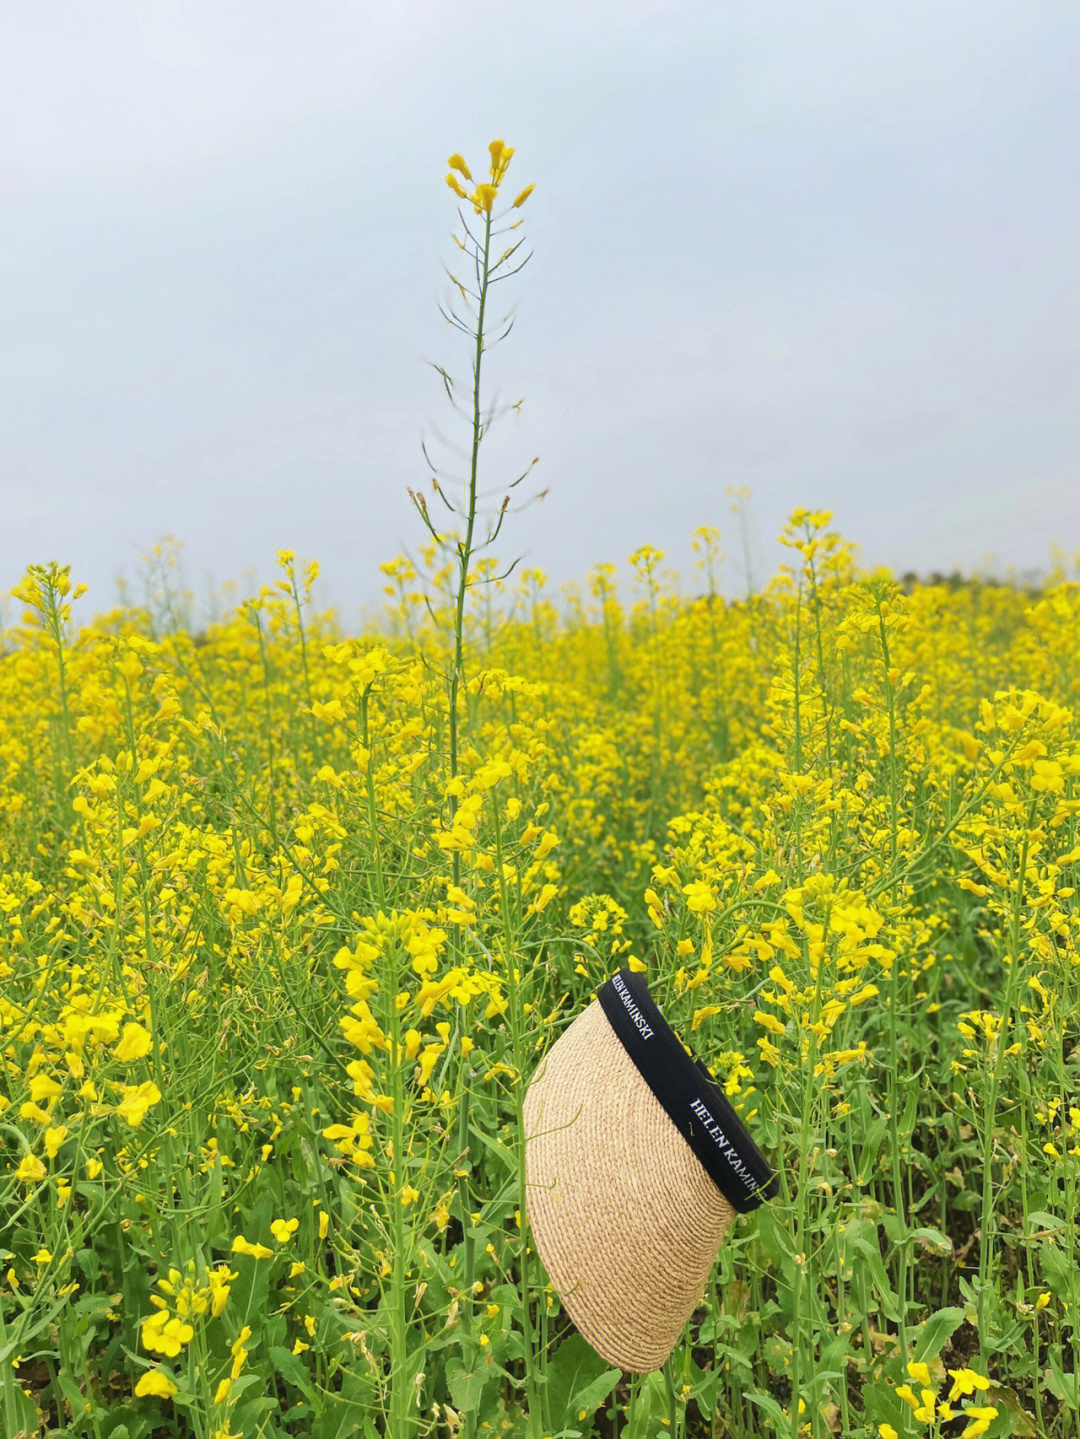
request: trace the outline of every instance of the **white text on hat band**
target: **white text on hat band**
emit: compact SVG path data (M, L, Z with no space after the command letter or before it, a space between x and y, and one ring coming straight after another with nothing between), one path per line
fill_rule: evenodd
M747 1189L756 1190L758 1183L705 1104L697 1097L690 1101L689 1108L704 1124L705 1131L714 1141L726 1159L732 1171L741 1181Z
M616 974L611 981L630 1017L644 1039L650 1039L654 1032L652 1027L648 1024L620 976Z

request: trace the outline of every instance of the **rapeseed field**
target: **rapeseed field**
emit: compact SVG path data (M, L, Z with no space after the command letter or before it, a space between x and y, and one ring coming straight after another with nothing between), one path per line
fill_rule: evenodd
M476 345L474 459L451 546L421 498L428 548L385 564L385 622L357 636L310 602L318 568L282 550L279 581L196 633L162 605L92 615L65 565L28 568L0 661L0 1433L113 1439L392 1436L813 1436L1066 1439L1080 1432L1078 1189L1080 1182L1080 731L1080 585L1059 569L1037 594L997 583L911 584L861 569L825 511L796 510L781 536L790 558L757 594L725 601L714 583L720 535L699 530L696 597L675 591L650 545L629 556L625 604L612 566L597 565L583 590L554 597L539 570L506 572L474 545L481 342ZM544 1050L614 970L642 970L667 1017L707 1064L780 1174L780 1197L734 1224L695 1316L664 1370L629 1380L576 1336L543 1272L525 1224L522 1093ZM484 225L475 257L486 297L492 211L511 150L494 141L490 179L467 196Z

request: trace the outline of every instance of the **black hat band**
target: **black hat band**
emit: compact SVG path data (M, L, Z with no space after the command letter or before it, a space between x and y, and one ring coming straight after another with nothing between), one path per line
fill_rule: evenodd
M596 995L611 1026L646 1083L701 1162L713 1181L737 1211L748 1212L777 1194L779 1181L724 1093L717 1087L700 1059L690 1056L651 998L642 975L624 968L609 979Z

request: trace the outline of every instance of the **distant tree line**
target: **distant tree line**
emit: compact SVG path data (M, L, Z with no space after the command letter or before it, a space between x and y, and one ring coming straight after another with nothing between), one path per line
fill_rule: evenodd
M992 575L973 575L966 578L958 569L946 574L935 570L926 578L921 577L913 570L904 571L899 580L905 594L910 594L914 588L924 586L943 586L952 591L969 586L977 589L981 587L996 587L1004 585L1018 589L1032 599L1043 595L1045 588L1045 576L1038 569L1025 571L1021 575L1001 580Z

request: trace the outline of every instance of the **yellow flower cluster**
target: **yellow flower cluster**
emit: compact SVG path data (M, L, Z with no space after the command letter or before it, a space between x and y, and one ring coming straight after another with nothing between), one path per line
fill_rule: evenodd
M226 1306L232 1283L239 1276L225 1264L203 1269L198 1279L195 1261L189 1261L184 1273L172 1267L165 1278L156 1280L156 1286L162 1293L149 1296L155 1312L143 1322L141 1333L143 1347L172 1359L193 1339L195 1331L192 1321L203 1315L219 1316Z
M473 183L473 177L462 155L458 153L451 155L448 162L450 169L445 181L460 198L471 200L475 213L491 213L501 183L514 151L501 140L493 140L489 146L490 160L490 181L477 184L472 196L463 187L455 175L460 175L468 182ZM521 191L513 202L513 208L520 208L535 187L531 184Z
M988 1378L969 1368L948 1371L952 1384L947 1399L939 1399L929 1365L925 1362L909 1361L906 1366L908 1375L919 1387L918 1394L909 1382L895 1388L896 1395L910 1408L913 1418L922 1425L935 1427L940 1423L956 1420L966 1421L963 1430L958 1432L958 1439L977 1439L987 1433L993 1420L997 1418L999 1411L996 1406L982 1403L966 1403L961 1410L953 1407L958 1398L984 1393L991 1387ZM881 1423L878 1428L879 1439L901 1439L898 1432L890 1423Z

